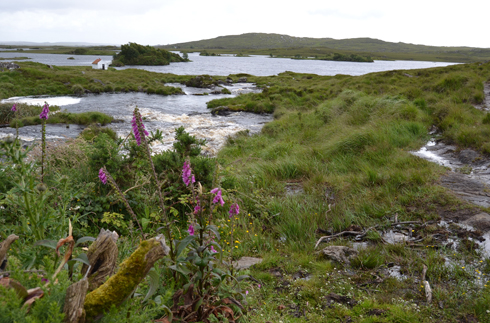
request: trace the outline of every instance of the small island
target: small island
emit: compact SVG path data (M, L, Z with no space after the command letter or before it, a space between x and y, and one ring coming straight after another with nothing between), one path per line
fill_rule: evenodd
M300 55L294 55L296 56L291 59L316 60L341 61L352 62L367 62L371 63L375 61L369 56L363 56L355 54L349 54L351 55L346 54L334 53L332 54L321 57L317 56L313 57L303 57ZM274 57L272 54L269 56ZM279 57L281 56L276 56Z
M140 45L136 43L129 43L126 45L122 45L121 50L118 54L114 54L111 66L115 66L118 67L128 65L168 65L172 62L188 62L189 60L184 58L177 54L161 49L157 49L153 47Z

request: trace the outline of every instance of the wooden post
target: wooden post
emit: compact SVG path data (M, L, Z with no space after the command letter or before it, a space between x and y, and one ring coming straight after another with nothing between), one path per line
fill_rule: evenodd
M118 238L117 232L111 232L102 228L97 238L92 244L87 252L87 256L90 264L90 268L84 264L81 273L88 278L89 286L89 291L95 290L105 282L107 278L113 274L115 269L118 253L118 248L116 243Z
M10 246L13 242L19 238L17 235L13 234L12 234L8 236L7 239L0 244L0 271L4 270L4 261L6 261L7 253L9 250Z
M63 312L64 312L65 316L64 322L69 323L85 323L85 315L84 304L89 284L88 280L84 277L82 280L69 286L67 290Z

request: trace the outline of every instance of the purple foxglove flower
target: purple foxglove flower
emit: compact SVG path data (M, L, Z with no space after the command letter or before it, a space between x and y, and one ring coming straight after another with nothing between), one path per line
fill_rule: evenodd
M49 107L48 103L44 103L46 104L44 105L41 113L39 116L41 119L45 119L46 121L48 119L48 115L50 111L49 112Z
M210 249L212 253L217 253L216 249L215 251L213 244Z
M231 205L229 212L229 216L231 219L234 215L238 215L239 213L239 205L236 203L235 203Z
M193 225L189 225L188 231L189 235L194 235L194 229Z
M17 109L16 104L14 104L11 109L11 111L15 112Z
M132 123L132 127L135 138L138 146L141 145L141 138L138 127L136 120L136 116L133 116L133 118L131 122Z
M200 201L199 200L195 201L197 202L196 206L194 208L194 214L197 214L200 210L201 209L200 205Z
M224 200L223 202L221 190L222 189L216 188L212 190L211 189L211 193L216 194L212 202L213 203L218 203L218 201L221 205L222 207L224 204Z
M106 184L107 182L107 177L102 167L99 171L99 178L103 184Z
M192 178L195 176L192 176L191 171L190 165L188 161L185 161L183 166L182 175L183 182L184 182L187 187L191 182L191 176Z

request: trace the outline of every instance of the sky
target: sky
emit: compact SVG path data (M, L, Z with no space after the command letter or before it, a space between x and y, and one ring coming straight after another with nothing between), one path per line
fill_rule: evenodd
M122 44L133 42L145 45L170 44L254 32L285 34L289 36L339 39L365 37L380 39L385 41L440 46L465 46L490 48L490 39L487 35L489 27L488 20L490 1L484 0L449 1L431 0L392 1L378 0L344 0L340 1L312 0L291 1L287 0L212 1L194 0L88 0L80 1L58 0L0 0L0 43L12 41L51 42L83 42L107 44Z

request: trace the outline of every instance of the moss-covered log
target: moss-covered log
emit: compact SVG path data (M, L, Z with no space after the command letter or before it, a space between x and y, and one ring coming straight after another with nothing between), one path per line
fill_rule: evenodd
M127 259L122 263L118 272L98 288L87 295L84 304L87 320L95 319L103 315L104 312L109 310L112 305L119 305L133 292L138 285L145 277L156 261L168 255L169 249L165 242L164 235L160 235L155 238L141 242L137 250Z
M87 252L87 256L90 264L90 269L87 265L83 265L82 270L82 274L85 275L88 271L89 291L95 290L105 282L107 278L113 274L115 269L118 253L118 248L116 244L118 237L117 233L102 229L101 230L96 240L92 244Z

